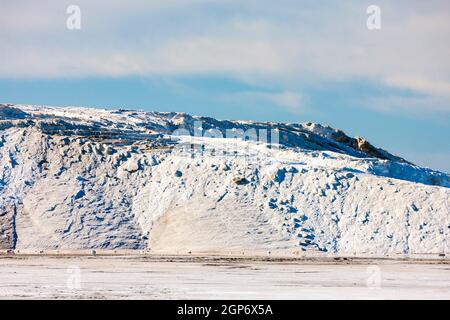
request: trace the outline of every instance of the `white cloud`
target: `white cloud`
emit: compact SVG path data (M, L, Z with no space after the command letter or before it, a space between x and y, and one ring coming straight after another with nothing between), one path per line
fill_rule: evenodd
M171 41L160 48L152 58L161 62L157 64L151 64L147 66L150 71L173 74L180 73L225 73L229 74L256 73L275 73L283 71L286 67L284 63L282 54L280 53L275 45L268 41L230 39L210 38L198 38L194 37Z
M448 99L438 96L406 96L386 95L388 96L373 97L360 102L360 105L372 109L376 111L385 112L399 111L404 112L408 112L408 114L414 114L425 113L431 114L437 112L441 113L444 112L450 112L450 107Z
M389 85L405 89L407 89L424 93L434 95L450 96L450 82L441 81L437 81L419 77L401 76L390 76L392 77L387 77L386 82Z
M296 92L289 91L275 92L269 92L250 91L246 92L241 92L228 95L225 98L226 100L236 102L240 102L244 104L248 104L257 105L261 103L272 103L276 105L292 112L297 113L307 110L308 106L308 100L305 96L300 94Z

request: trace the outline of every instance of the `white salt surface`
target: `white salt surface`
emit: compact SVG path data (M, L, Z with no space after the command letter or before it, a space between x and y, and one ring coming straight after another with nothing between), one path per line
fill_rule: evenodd
M0 299L7 299L73 299L268 299L450 299L450 267L447 261L435 262L409 262L378 260L368 260L349 263L301 262L286 261L282 262L242 260L233 261L225 259L195 259L185 260L153 259L146 257L57 257L39 256L29 257L0 257Z

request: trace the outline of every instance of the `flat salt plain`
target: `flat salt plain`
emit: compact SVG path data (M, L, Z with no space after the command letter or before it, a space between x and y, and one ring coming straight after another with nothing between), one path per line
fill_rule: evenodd
M13 256L0 256L0 299L259 299L450 299L450 260L391 260L387 259L313 260L256 259L248 258L238 259L226 257L163 257L141 256L80 256L17 255Z

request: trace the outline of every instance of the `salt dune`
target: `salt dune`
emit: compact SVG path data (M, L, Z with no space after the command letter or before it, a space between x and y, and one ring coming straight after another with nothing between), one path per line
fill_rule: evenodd
M20 251L77 250L146 250L154 253L167 254L216 252L221 255L231 251L285 253L351 255L450 255L449 229L450 174L420 167L371 144L363 138L347 136L343 131L314 123L266 123L250 121L226 121L174 112L170 113L0 104L0 249ZM264 138L278 136L267 143L251 139L253 133L263 132ZM227 138L227 132L246 133L238 138Z

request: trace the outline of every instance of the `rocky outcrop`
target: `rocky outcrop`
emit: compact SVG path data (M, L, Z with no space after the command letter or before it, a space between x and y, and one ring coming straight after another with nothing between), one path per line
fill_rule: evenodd
M208 117L193 116L185 113L148 112L125 110L96 110L84 108L57 108L0 104L0 130L5 130L12 127L37 127L45 134L54 135L77 136L86 137L100 141L119 142L125 144L132 144L139 141L147 140L154 141L155 135L169 135L175 132L194 136L198 135L198 126L202 126L200 135L207 135L211 133L225 137L232 135L242 138L270 143L277 143L290 148L300 148L312 150L327 150L363 158L370 157L400 162L406 162L405 160L379 148L373 146L362 138L352 138L346 135L343 131L318 124L308 123L304 124L290 123L292 124L245 121L218 120ZM273 137L271 133L277 133Z
M16 208L14 204L0 204L0 249L14 249L15 247L17 235L16 236L15 224Z

